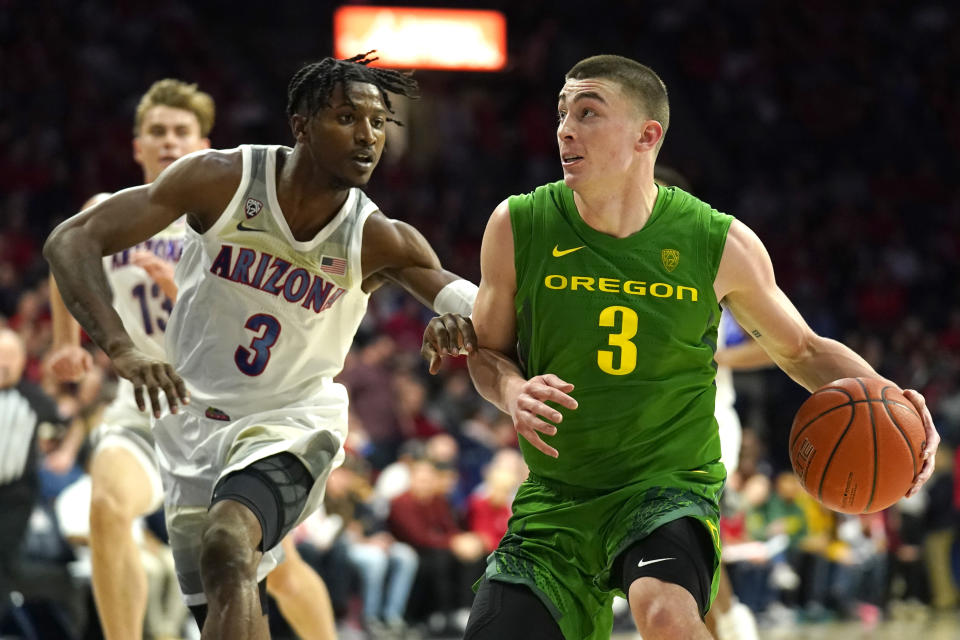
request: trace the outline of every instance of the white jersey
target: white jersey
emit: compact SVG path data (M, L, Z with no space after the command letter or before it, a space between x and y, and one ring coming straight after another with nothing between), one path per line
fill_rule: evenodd
M740 344L745 340L745 335L731 312L723 309L718 329L717 348L719 350ZM716 377L716 404L717 408L733 407L736 399L732 370L725 366L718 366Z
M165 361L165 331L169 321L173 303L143 268L131 263L131 253L138 251L148 251L163 260L175 265L181 257L186 225L185 218L180 218L155 236L128 249L103 258L103 265L113 296L112 304L136 347L151 357ZM147 448L140 447L148 457L152 447L149 432L152 421L151 414L137 407L132 385L128 380L120 379L116 397L105 410L102 421L103 428L98 432L97 447L105 443L104 438L109 431L133 429L147 440ZM156 463L152 458L145 462L144 470L151 478L156 502L163 493L159 490L160 480L156 470ZM161 393L161 404L166 411L166 397Z
M143 250L152 253L161 259L175 265L181 256L186 225L185 218L181 218L153 237L128 249L103 258L103 264L113 296L113 306L136 347L150 356L165 361L164 337L173 304L160 287L142 268L131 263L129 258L133 252Z
M183 377L192 395L191 410L215 419L234 421L246 415L272 409L303 407L346 403L345 391L331 380L339 372L367 306L368 295L362 291L361 248L364 220L377 208L360 189L352 188L342 208L314 238L304 241L295 240L278 204L276 189L276 157L280 146L242 145L243 177L232 199L215 224L202 235L188 227L182 256L175 273L179 296L167 330L167 352L176 371Z
M718 422L721 445L721 460L729 474L733 473L738 467L742 433L739 417L734 407L736 396L731 367L718 366L716 376L716 395L715 416ZM730 311L724 309L719 324L717 346L718 350L742 344L747 337Z

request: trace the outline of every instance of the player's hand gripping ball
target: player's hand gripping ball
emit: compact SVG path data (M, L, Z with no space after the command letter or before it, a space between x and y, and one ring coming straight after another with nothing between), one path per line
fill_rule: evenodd
M812 394L798 410L790 432L789 449L792 466L807 492L831 510L852 514L876 512L889 507L905 495L922 465L921 453L924 447L925 435L922 419L900 388L885 380L866 378L844 378L825 385Z

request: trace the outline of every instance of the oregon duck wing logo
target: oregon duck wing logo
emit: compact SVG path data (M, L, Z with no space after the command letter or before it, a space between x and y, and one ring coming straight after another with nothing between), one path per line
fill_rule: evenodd
M664 267L669 273L675 270L679 263L680 257L679 251L675 249L661 249L661 259Z

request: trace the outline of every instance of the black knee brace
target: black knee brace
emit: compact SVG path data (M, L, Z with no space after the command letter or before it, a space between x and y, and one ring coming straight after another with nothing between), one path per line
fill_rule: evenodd
M300 460L292 454L283 452L256 461L244 468L228 475L219 481L214 490L211 505L224 500L231 500L241 503L252 511L260 522L262 534L260 550L265 552L277 545L288 532L302 512L314 483L314 479Z

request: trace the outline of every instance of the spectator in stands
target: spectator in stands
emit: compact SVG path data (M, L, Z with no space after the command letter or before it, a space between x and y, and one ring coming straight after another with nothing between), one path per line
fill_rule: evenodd
M399 541L386 529L386 520L378 515L372 504L373 492L369 479L369 469L363 461L355 458L348 458L343 467L333 471L331 475L344 475L344 479L334 478L335 491L340 493L340 513L345 522L343 532L349 560L359 575L362 589L364 626L375 637L403 634L406 627L404 615L419 563L417 552L409 545Z
M357 414L369 439L368 448L363 454L375 469L382 469L396 459L397 451L403 438L394 410L396 403L390 362L395 351L393 339L384 334L372 334L358 333L354 342L360 347L349 356L337 380L347 388L351 403L351 410Z
M483 483L475 488L468 500L468 521L469 529L480 536L484 542L485 551L488 555L496 548L507 529L507 524L512 512L511 505L517 489L526 475L520 471L525 468L522 458L516 449L503 449L496 454L485 471Z
M483 573L484 541L479 535L463 530L457 523L450 503L442 492L439 472L429 460L413 462L409 490L392 501L388 523L390 530L397 539L412 545L420 556L420 569L414 598L418 600L417 612L424 612L423 603L431 603L442 616L441 625L451 632L462 634L473 596L471 586Z

